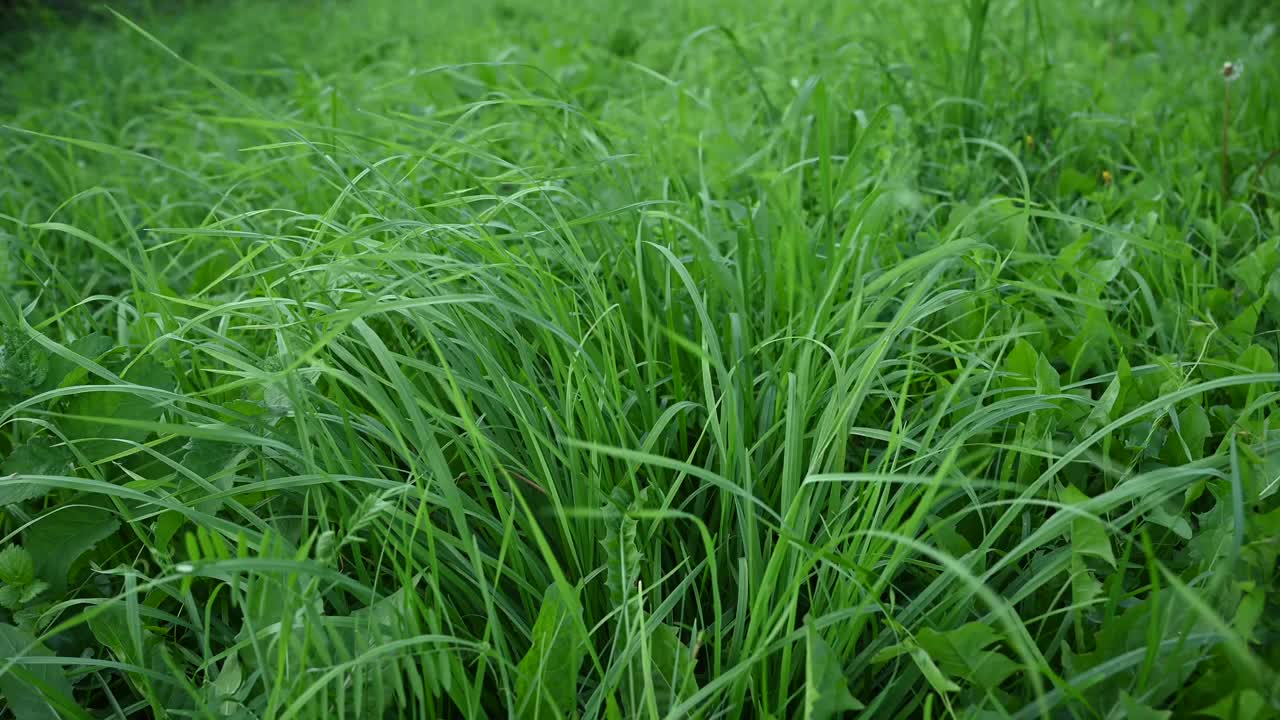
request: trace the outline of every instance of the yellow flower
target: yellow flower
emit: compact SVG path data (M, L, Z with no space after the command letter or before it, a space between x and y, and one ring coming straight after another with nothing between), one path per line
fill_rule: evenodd
M1035 145L1035 140L1030 134L1026 134L1024 140L1025 146L1027 150L1033 150Z
M1112 173L1108 170L1103 170L1102 174L1102 178L1104 185L1110 186L1113 181L1113 177Z

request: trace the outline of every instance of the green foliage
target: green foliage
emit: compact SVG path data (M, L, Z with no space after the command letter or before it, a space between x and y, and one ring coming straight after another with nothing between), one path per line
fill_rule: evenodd
M39 498L48 492L49 488L37 482L25 482L21 476L28 475L64 475L70 468L72 462L70 453L62 446L54 446L48 437L36 437L29 439L26 443L12 451L0 467L7 477L0 481L0 505L9 505Z
M862 710L864 706L850 692L841 661L818 633L811 621L806 626L805 686L804 720L828 720L846 711Z
M70 571L77 560L96 545L116 532L120 525L115 516L110 510L83 505L73 505L63 510L56 510L35 520L25 533L25 547L37 557L36 567L39 575L49 581L52 592L60 592L65 588Z
M637 543L637 520L629 514L643 508L647 497L647 488L635 499L622 487L614 489L607 503L602 510L605 514L605 535L600 542L606 558L606 580L611 605L624 615L628 612L634 615L639 598L637 583L640 577L640 567L642 556Z
M92 461L102 460L129 449L129 444L144 441L152 433L148 427L129 423L150 423L159 419L163 411L162 401L146 391L95 385L73 396L67 403L65 410L66 418L62 425L69 439L78 442L75 447ZM128 366L121 378L130 385L161 390L171 390L174 383L172 376L161 364L150 358L143 358Z
M327 717L837 718L1280 717L1280 228L1277 34L1260 3L1057 3L1004 0L780 3L359 1L318 5L233 1L148 5L18 41L0 63L0 713L6 717L228 717L281 720ZM1224 108L1235 184L1224 193L1218 170ZM1245 60L1225 109L1218 60Z
M951 677L960 679L985 691L994 691L1007 679L1020 669L1017 663L999 651L986 649L1001 639L1001 635L985 624L973 622L943 633L925 627L917 634L916 641L922 650L932 658L941 672Z
M0 693L16 720L59 720L66 715L60 711L69 706L74 708L72 697L72 684L62 668L55 664L38 663L24 664L25 658L50 658L55 654L25 631L11 625L0 623L0 654L6 667L0 674Z
M586 644L579 628L582 621L576 593L566 599L558 586L553 584L547 588L532 630L532 645L517 666L516 696L515 713L522 718L559 718L576 714L577 702L577 680L579 669L586 655Z
M9 546L0 552L0 607L12 610L18 610L29 603L48 588L48 583L41 580L37 580L35 562L30 552L21 546Z
M36 388L43 382L49 371L48 357L39 346L35 344L32 338L21 330L7 325L0 325L0 396L8 400L15 400Z

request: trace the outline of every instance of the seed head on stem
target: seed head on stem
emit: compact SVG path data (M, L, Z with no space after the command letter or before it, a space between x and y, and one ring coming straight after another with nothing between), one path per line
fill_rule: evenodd
M1228 61L1223 64L1221 71L1224 82L1224 109L1222 139L1222 194L1224 202L1229 200L1231 183L1231 171L1229 153L1230 97L1230 85L1240 78L1244 69L1243 63L1239 61Z

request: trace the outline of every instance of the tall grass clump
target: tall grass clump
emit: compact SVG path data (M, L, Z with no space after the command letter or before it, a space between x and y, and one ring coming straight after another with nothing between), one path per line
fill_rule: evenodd
M1193 3L1095 8L1006 2L708 3L254 3L233 1L172 11L146 8L43 34L15 59L0 90L0 671L0 718L76 717L965 718L1280 717L1280 461L1278 348L1280 223L1267 164L1234 189L1219 184L1216 57L1244 55L1251 72L1232 88L1232 152L1261 158L1280 143L1269 93L1279 68L1265 10L1232 21Z

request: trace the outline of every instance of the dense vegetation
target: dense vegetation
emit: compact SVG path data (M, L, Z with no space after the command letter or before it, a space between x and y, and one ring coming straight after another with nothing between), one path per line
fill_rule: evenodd
M565 0L292 2L246 0L107 15L30 36L0 75L0 718L340 717L1057 718L1280 718L1280 161L1280 20L1268 3L964 1L576 3Z

